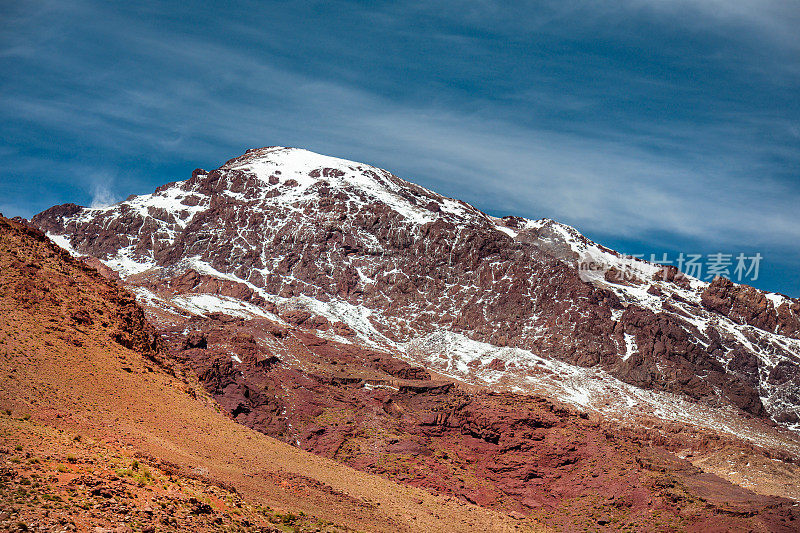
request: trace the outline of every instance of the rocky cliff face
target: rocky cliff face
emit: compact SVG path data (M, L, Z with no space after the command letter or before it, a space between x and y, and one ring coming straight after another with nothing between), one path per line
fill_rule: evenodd
M749 414L797 424L800 399L799 301L718 280L708 284L643 261L626 259L554 221L491 217L467 204L438 195L377 168L296 149L271 147L252 150L212 171L195 170L190 179L161 186L153 193L100 209L61 205L34 217L33 223L74 253L97 257L120 274L165 325L175 318L219 312L245 318L259 317L315 329L332 339L395 354L404 359L472 383L508 389L535 390L544 379L542 371L575 377L576 383L560 389L567 400L587 407L600 408L590 382L580 383L581 369L595 369L603 379L678 395L708 405L730 405Z
M727 317L739 324L746 324L762 330L793 338L800 338L800 301L779 297L769 298L762 292L752 287L737 285L724 278L718 278L713 281L701 295L701 300L704 307Z

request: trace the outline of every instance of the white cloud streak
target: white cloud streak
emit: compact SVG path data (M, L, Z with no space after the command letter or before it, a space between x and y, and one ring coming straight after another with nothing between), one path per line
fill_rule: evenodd
M91 192L91 198L92 196L90 207L95 208L101 208L110 206L118 202L119 198L112 192L110 183L101 177L95 179L101 179L104 181L97 181L92 185Z
M175 77L132 85L126 76L107 76L77 59L36 54L43 68L56 73L72 71L89 75L81 89L46 100L22 94L0 97L12 120L32 122L54 131L78 135L111 152L151 154L164 158L174 154L204 162L217 153L223 160L258 144L291 144L378 164L406 177L496 212L506 211L532 217L549 216L577 226L582 230L631 237L662 231L722 245L752 240L773 244L795 242L800 238L800 225L794 223L798 194L779 182L755 181L750 173L767 153L723 127L642 124L637 133L608 126L592 131L560 131L498 119L489 108L468 113L434 104L402 103L347 84L320 80L273 66L269 57L249 54L199 35L163 35L134 24L123 37L133 51L157 65L163 57L181 68ZM756 2L713 3L717 10L693 1L629 0L652 9L679 10L686 5L741 20L752 14L754 23L765 29L782 22L757 11ZM114 202L111 184L104 189L89 177L85 179L97 203ZM551 96L550 105L570 107L585 105L579 98ZM234 83L241 98L219 98L219 90ZM28 50L38 42L34 35L6 50ZM796 124L765 118L766 126L798 130ZM91 20L93 8L85 3L83 16ZM563 9L585 6L585 2L571 2ZM643 146L661 146L660 154Z

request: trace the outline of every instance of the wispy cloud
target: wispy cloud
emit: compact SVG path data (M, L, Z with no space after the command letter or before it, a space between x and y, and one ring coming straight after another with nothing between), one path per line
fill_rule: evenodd
M88 203L108 203L167 181L185 178L192 165L214 166L254 145L287 144L369 162L498 214L557 218L590 233L641 239L653 234L723 245L746 242L791 248L800 236L794 215L800 196L800 105L792 96L800 86L800 59L790 59L800 40L789 28L799 19L793 3L774 1L627 0L623 2L547 1L504 7L496 2L386 4L366 11L351 3L265 12L253 3L246 17L225 10L209 13L190 7L172 16L183 23L166 31L146 18L102 3L83 0L66 7L61 3L25 4L5 20L5 36L0 37L0 62L16 75L0 84L0 131L16 143L14 177L0 186L9 195L12 181L41 179L62 185L60 202L77 193ZM730 33L730 27L741 29L741 40ZM147 4L142 7L160 11L167 7ZM214 32L201 29L213 19Z
M101 182L99 181L92 184L91 195L92 196L90 206L93 208L107 207L116 203L120 200L112 191L108 182Z
M758 149L730 138L727 131L661 132L665 142L686 143L658 156L640 147L642 137L598 130L588 139L579 133L562 133L528 128L478 115L467 116L431 108L402 106L351 88L308 80L269 68L249 64L251 89L266 103L284 93L292 94L282 102L300 109L303 119L299 124L281 110L248 102L220 102L211 94L189 90L171 97L120 88L113 102L87 113L88 101L33 103L15 100L14 107L52 128L65 128L68 133L73 124L92 124L91 142L109 149L178 151L208 161L207 150L219 146L238 146L240 151L259 143L299 144L343 156L360 157L393 169L404 169L412 178L454 194L465 195L485 209L506 210L530 216L549 216L608 233L631 236L649 230L666 229L700 239L738 240L743 237L776 240L800 238L800 225L775 223L793 218L794 200L779 184L758 182L760 198L754 198L749 186L754 184L743 172ZM111 202L113 198L103 185L93 185L93 201ZM155 124L148 118L164 114L172 119L167 123ZM201 117L193 112L196 108L206 111ZM742 209L752 214L743 220Z
M778 41L782 44L790 43L796 46L800 43L796 30L800 17L800 8L796 2L788 0L628 0L629 4L646 6L652 9L678 16L693 24L706 24L710 21L726 23L750 28L766 39ZM698 13L703 18L697 19Z

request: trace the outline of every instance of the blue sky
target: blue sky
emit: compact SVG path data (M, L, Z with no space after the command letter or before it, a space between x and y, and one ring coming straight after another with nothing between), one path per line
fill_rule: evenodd
M598 242L627 253L762 253L759 287L800 297L800 57L800 4L794 0L653 0L501 2L236 2L168 2L36 1L0 2L0 213L27 217L57 203L100 204L151 191L164 182L187 178L194 167L212 168L254 146L289 145L374 164L447 195L461 198L490 213L552 218L574 226Z

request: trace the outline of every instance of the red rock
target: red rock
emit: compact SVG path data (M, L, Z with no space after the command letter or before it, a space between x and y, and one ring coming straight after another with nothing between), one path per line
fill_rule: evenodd
M309 312L301 310L291 310L281 314L281 318L290 324L296 326L305 325L309 320L313 316Z
M334 332L335 333L343 337L351 337L356 335L355 331L354 331L347 325L342 322L336 321L331 326Z
M497 358L493 360L487 365L487 369L497 371L505 371L506 369L506 363L502 360Z

